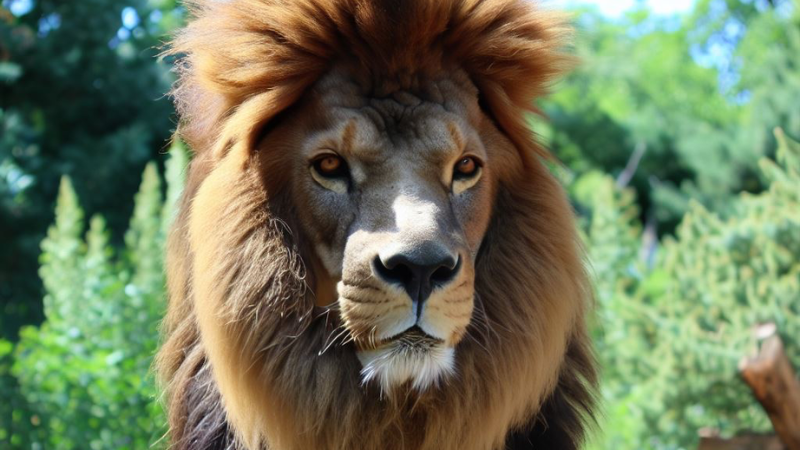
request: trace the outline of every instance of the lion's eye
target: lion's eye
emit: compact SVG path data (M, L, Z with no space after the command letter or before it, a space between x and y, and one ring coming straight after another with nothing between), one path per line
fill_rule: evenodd
M459 159L456 163L453 170L452 185L452 190L454 194L459 194L472 187L477 183L480 177L482 165L480 161L476 157L470 156L466 156Z
M312 164L317 173L326 178L341 178L347 176L347 169L345 161L340 157L336 155L326 155L316 159Z
M475 158L471 157L466 157L459 160L455 166L454 177L472 177L477 173L479 166Z
M343 158L335 154L327 153L312 160L310 170L312 177L318 184L327 189L339 193L346 193L348 189L349 179L349 170L347 164Z

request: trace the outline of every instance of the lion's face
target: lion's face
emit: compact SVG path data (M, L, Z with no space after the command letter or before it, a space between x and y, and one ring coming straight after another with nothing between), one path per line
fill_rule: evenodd
M475 260L491 215L492 169L491 155L479 135L482 118L475 90L464 76L420 81L413 92L383 85L384 92L366 94L355 81L338 71L322 79L301 106L291 112L291 118L280 134L285 146L285 136L293 136L290 184L294 204L309 206L297 212L303 235L307 237L316 279L315 292L317 305L338 309L347 332L357 346L364 382L375 379L384 390L407 381L422 390L454 370L454 349L465 333L473 314Z

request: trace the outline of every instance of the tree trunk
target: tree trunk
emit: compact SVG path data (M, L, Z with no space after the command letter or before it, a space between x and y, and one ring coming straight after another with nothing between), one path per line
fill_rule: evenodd
M767 337L756 356L744 359L740 364L741 375L767 413L777 434L788 450L800 450L800 386L793 369L784 351L783 345L778 335L773 332L767 332L772 335ZM767 330L774 330L773 326Z

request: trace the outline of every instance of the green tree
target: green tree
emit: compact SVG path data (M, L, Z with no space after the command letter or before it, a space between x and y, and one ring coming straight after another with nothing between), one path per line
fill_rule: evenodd
M786 343L791 362L800 366L800 304L797 300L800 289L800 213L800 145L777 130L777 161L762 159L760 167L769 189L759 194L743 193L733 199L728 214L714 213L694 201L674 236L664 239L652 266L645 258L633 256L642 248L633 237L639 225L631 212L631 194L618 189L608 176L578 181L576 198L588 202L587 241L595 269L600 320L595 334L600 360L604 367L602 392L605 403L607 420L595 445L596 449L609 448L679 449L696 447L700 428L717 428L724 436L746 431L769 431L769 420L738 375L737 363L754 348L753 327L766 322L775 322Z
M777 0L767 7L767 1L701 0L691 14L667 18L650 15L646 10L636 10L619 19L608 19L588 9L576 16L577 37L574 49L581 61L578 69L556 88L556 94L542 104L550 119L550 125L538 127L556 153L578 176L594 169L616 176L622 173L638 149L645 152L629 184L636 190L641 216L655 218L660 235L672 233L694 198L713 211L726 214L730 197L741 191L760 192L766 184L756 169L758 159L773 152L776 145L770 131L776 125L785 129L789 135L800 136L800 112L796 106L800 75L794 55L800 53L800 12L796 0Z
M0 4L0 233L4 240L0 250L0 337L15 340L19 326L42 320L41 283L36 276L38 245L52 219L52 207L62 175L69 175L88 215L103 213L117 243L132 209L131 198L136 189L136 174L162 149L174 126L171 121L172 107L165 95L172 81L168 65L156 59L164 34L180 22L182 11L173 0L86 0L71 2L55 0L3 0Z
M681 25L675 18L661 19L642 11L629 14L622 22L612 22L591 13L580 14L577 48L581 66L560 85L545 107L552 119L552 148L572 168L580 173L595 168L618 176L623 170L637 147L646 151L631 183L638 193L643 211L652 213L669 230L675 225L684 211L687 200L681 189L693 184L701 183L697 192L708 198L728 195L741 189L737 176L739 167L755 164L756 159L730 154L725 127L737 118L738 110L719 92L717 70L698 65L691 56L690 29Z
M728 434L745 429L761 431L770 429L769 421L744 384L737 380L737 363L753 346L753 327L766 322L774 322L787 343L787 351L794 364L800 364L800 302L800 266L797 261L800 247L800 144L789 140L779 129L776 133L779 145L776 162L766 159L761 161L762 172L769 184L769 190L758 195L743 194L736 203L731 214L723 216L710 212L699 204L694 204L679 228L676 238L665 242L662 269L673 282L664 286L662 312L670 321L670 326L661 328L660 343L671 355L670 389L665 392L665 415L677 419L669 425L659 422L665 442L679 442L682 434L687 441L689 431L705 427L717 428Z
M652 231L642 232L634 190L618 186L613 178L600 172L588 172L571 185L571 195L581 208L581 220L584 237L589 253L597 303L597 317L593 329L595 347L602 370L601 381L602 419L598 434L590 443L590 448L598 450L644 448L643 440L650 434L646 420L647 409L652 407L654 399L648 382L653 380L659 369L657 359L647 357L655 348L658 319L654 316L655 308L642 293L657 280L651 276L648 261L652 242L648 245L648 239L656 239Z

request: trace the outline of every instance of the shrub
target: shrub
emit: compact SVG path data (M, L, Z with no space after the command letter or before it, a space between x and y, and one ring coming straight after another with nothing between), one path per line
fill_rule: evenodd
M670 420L657 422L662 436L679 436L702 427L714 427L729 435L740 430L766 431L771 428L766 415L737 375L737 365L742 357L752 352L755 344L752 327L767 322L775 322L783 338L791 361L800 364L800 197L800 144L790 141L779 130L775 133L779 143L776 162L762 159L760 167L770 186L768 191L758 195L742 194L729 217L721 217L694 203L678 229L676 238L665 241L661 270L671 282L664 285L659 313L668 320L669 326L660 328L659 340L670 367L665 385L669 386L664 395L664 416Z
M652 267L634 257L641 245L630 237L640 226L631 211L631 195L614 187L612 179L602 176L576 183L576 197L588 205L587 241L595 269L600 320L595 335L602 365L603 395L606 402L605 436L597 443L597 448L643 448L666 449L695 448L700 428L715 428L726 436L745 431L769 431L770 425L765 413L738 376L737 363L754 349L753 327L764 322L775 322L785 342L792 363L800 364L800 159L800 144L787 139L778 129L777 162L765 159L759 164L770 189L758 195L744 193L734 199L728 216L714 214L695 202L678 227L676 238L666 238Z
M158 323L165 309L162 258L166 224L172 217L172 206L183 184L182 176L187 157L182 148L174 145L167 166L167 197L170 202L165 204L161 179L154 163L149 164L145 169L123 250L114 251L103 217L93 216L84 239L85 223L82 210L69 178L62 179L56 210L56 219L43 242L40 273L46 290L44 305L46 320L40 327L26 327L21 332L12 372L25 403L21 413L28 415L29 429L5 431L17 442L29 441L44 448L147 449L163 435L165 419L158 403L150 366L158 341ZM0 361L9 356L0 345Z

